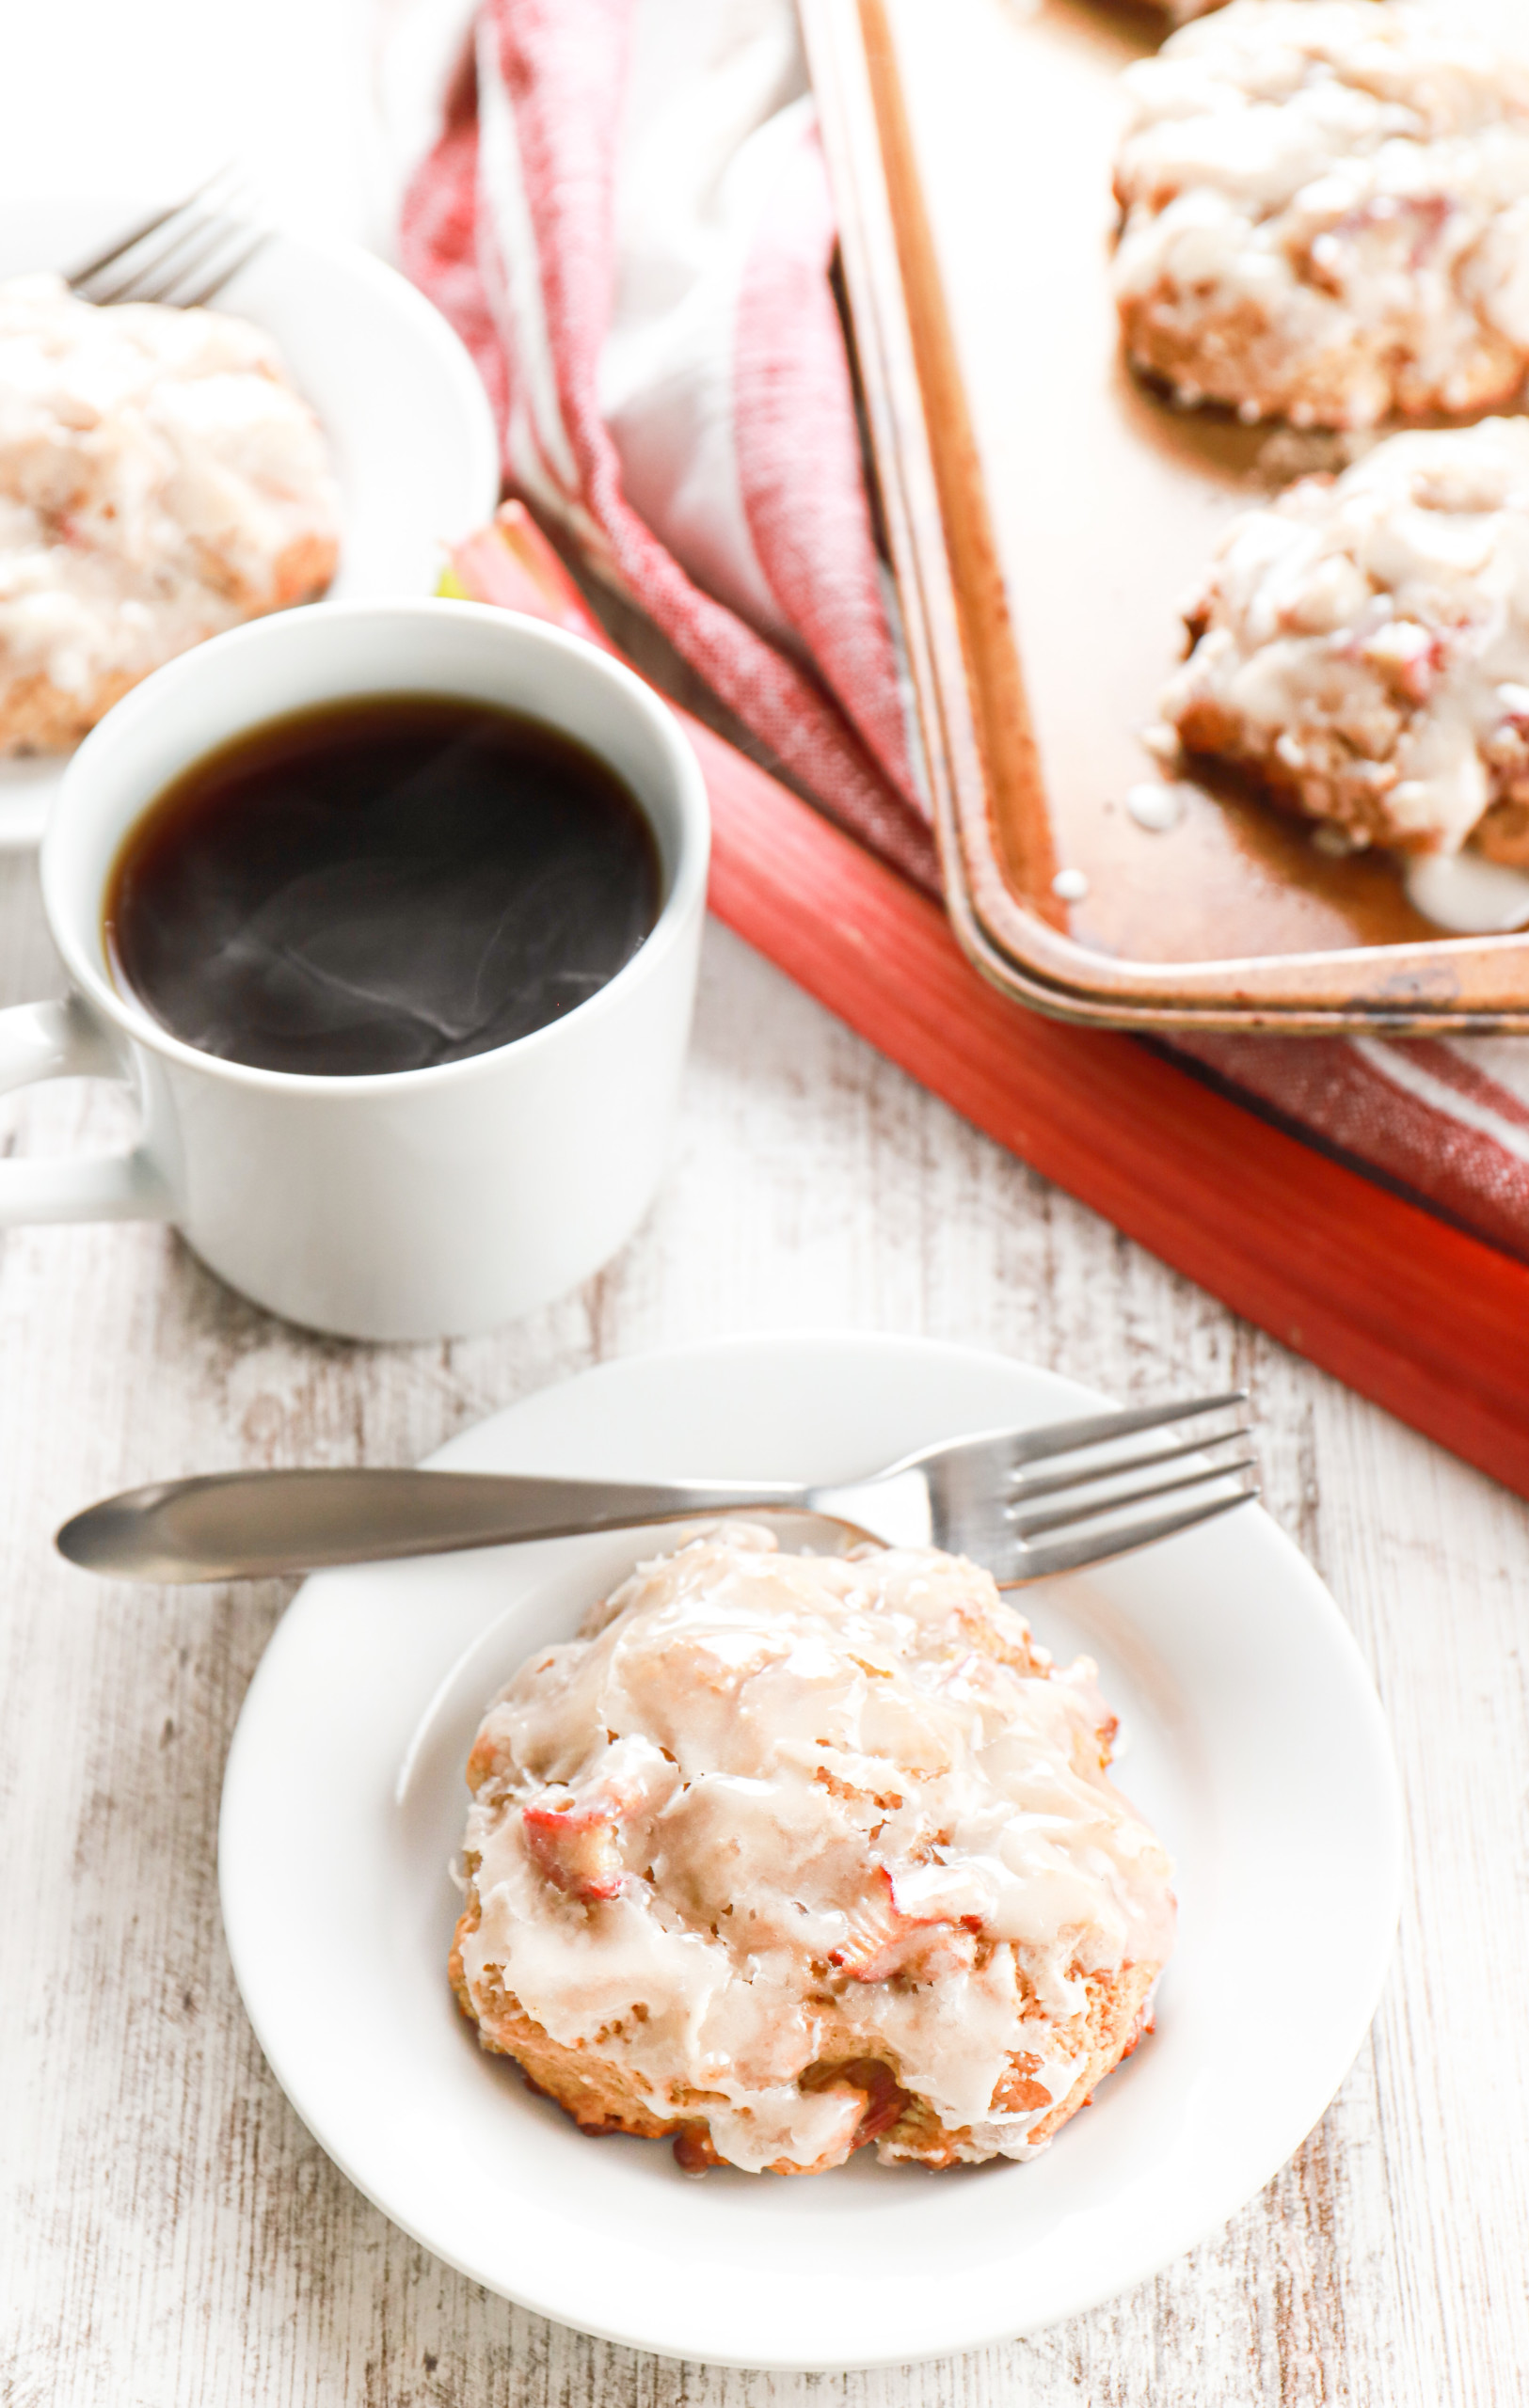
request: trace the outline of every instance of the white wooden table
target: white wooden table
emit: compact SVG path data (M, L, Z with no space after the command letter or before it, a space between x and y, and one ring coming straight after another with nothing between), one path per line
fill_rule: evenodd
M624 1257L579 1295L513 1329L473 1343L374 1351L304 1338L231 1297L160 1228L13 1231L0 1240L0 2400L21 2408L785 2408L824 2400L865 2408L1306 2408L1306 2402L1497 2408L1529 2392L1529 1896L1524 1803L1529 1755L1529 1515L1524 1507L1247 1328L955 1119L721 930L711 929L676 1167L652 1220ZM486 1411L606 1356L730 1329L848 1326L922 1332L1024 1354L1128 1397L1242 1381L1254 1392L1271 1508L1329 1578L1376 1672L1404 1766L1413 1851L1398 1957L1372 2039L1320 2129L1226 2232L1123 2300L1023 2344L915 2371L798 2379L664 2365L552 2328L446 2271L369 2209L307 2136L264 2067L235 1995L219 1929L214 1851L221 1766L244 1689L289 1592L282 1586L160 1594L99 1585L52 1556L48 1534L72 1508L104 1491L183 1467L411 1461ZM228 135L273 157L270 111L288 106L290 191L330 225L367 222L354 112L327 150L313 144L325 120L295 61L334 84L357 27L349 0L268 0L262 13L161 0L127 11L64 0L6 35L24 71L0 78L4 189L60 182L68 107L49 78L102 57L80 114L107 187L145 142L195 166ZM0 1105L0 1148L29 1152L116 1136L120 1109L106 1089L57 1085ZM30 862L0 857L0 1005L58 989ZM191 137L177 111L187 80L213 96ZM247 72L211 77L213 20ZM153 28L180 51L153 61Z

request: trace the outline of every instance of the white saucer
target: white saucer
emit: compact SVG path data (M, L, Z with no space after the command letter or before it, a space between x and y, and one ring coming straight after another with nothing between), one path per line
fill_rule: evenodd
M1038 1636L1060 1654L1086 1647L1123 1723L1120 1782L1155 1823L1177 1861L1182 1938L1161 1991L1157 2031L1039 2161L938 2174L864 2162L818 2178L679 2174L665 2145L587 2137L477 2046L450 1996L444 1967L458 1898L447 1876L468 1804L461 1770L484 1704L534 1644L566 1634L643 1543L606 1537L329 1573L311 1578L292 1604L251 1685L228 1765L219 1843L223 1912L236 1976L258 2036L293 2105L339 2165L399 2226L487 2288L596 2335L676 2356L775 2368L842 2368L941 2355L1036 2329L1133 2285L1222 2223L1272 2176L1319 2117L1362 2041L1382 1982L1399 1904L1401 1823L1394 1761L1378 1703L1352 1637L1317 1576L1262 1511L1250 1507L1148 1553L1026 1594ZM837 1480L959 1430L1060 1418L1101 1402L1075 1383L997 1356L901 1338L802 1336L739 1339L619 1362L534 1397L462 1435L432 1460L445 1465L604 1475Z
M215 305L266 326L280 344L295 381L323 420L333 447L343 505L340 565L329 599L421 597L435 591L447 547L490 517L499 490L498 443L488 402L468 354L446 321L406 278L359 246L315 242L284 232L276 235L219 295ZM99 252L152 207L139 199L58 200L0 205L0 277L40 268L69 268ZM0 762L0 849L38 842L65 766L60 756Z

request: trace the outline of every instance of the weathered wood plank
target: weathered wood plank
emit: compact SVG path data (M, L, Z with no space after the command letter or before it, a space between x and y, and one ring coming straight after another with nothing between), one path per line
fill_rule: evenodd
M651 1222L624 1258L579 1296L503 1334L454 1346L375 1351L309 1339L231 1299L161 1229L16 1231L0 1240L0 2400L14 2408L1011 2408L1171 2400L1178 2408L1373 2402L1425 2408L1514 2399L1529 2354L1522 2162L1529 2046L1516 2005L1529 1983L1524 1864L1526 1509L1250 1331L957 1121L723 932L712 929L677 1164ZM1129 2297L1028 2342L913 2372L786 2379L670 2366L581 2339L483 2294L393 2231L330 2166L284 2103L244 2022L219 1936L214 1842L221 1765L244 1688L286 1596L282 1587L181 1597L101 1588L52 1558L46 1536L66 1511L100 1490L176 1468L238 1463L409 1460L510 1398L609 1355L732 1328L838 1324L922 1331L1026 1354L1124 1393L1236 1375L1254 1388L1272 1507L1331 1581L1379 1678L1405 1766L1414 1849L1403 1943L1374 2041L1298 2160L1219 2236ZM123 1116L104 1090L60 1085L0 1103L0 1142L26 1149L114 1141ZM53 975L28 864L0 861L0 1002L37 992Z

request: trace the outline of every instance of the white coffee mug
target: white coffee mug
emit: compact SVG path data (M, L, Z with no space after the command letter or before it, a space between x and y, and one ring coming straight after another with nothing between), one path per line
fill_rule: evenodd
M160 670L114 708L70 762L42 847L45 912L72 982L70 1000L0 1011L0 1091L51 1077L95 1076L127 1082L140 1105L141 1143L121 1156L0 1162L0 1223L169 1218L211 1269L262 1306L309 1326L352 1338L416 1340L484 1331L568 1291L613 1256L646 1212L661 1175L688 1040L710 841L706 793L694 755L669 709L629 672L578 639L495 607L443 601L309 607L226 633ZM522 711L573 736L622 775L646 813L659 845L664 901L652 933L613 980L562 1019L497 1050L436 1067L358 1077L296 1075L216 1058L181 1042L113 982L104 944L104 898L126 831L172 778L247 726L333 698L378 692L447 692Z

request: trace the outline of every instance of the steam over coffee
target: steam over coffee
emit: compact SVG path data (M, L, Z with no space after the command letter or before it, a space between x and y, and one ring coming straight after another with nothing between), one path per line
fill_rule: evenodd
M344 700L263 724L191 767L151 805L127 836L111 876L104 914L109 957L117 982L178 1038L210 1054L279 1071L348 1076L423 1069L496 1049L561 1018L614 977L654 927L661 903L660 861L649 822L621 778L573 740L538 721L490 705L443 695L395 695Z

